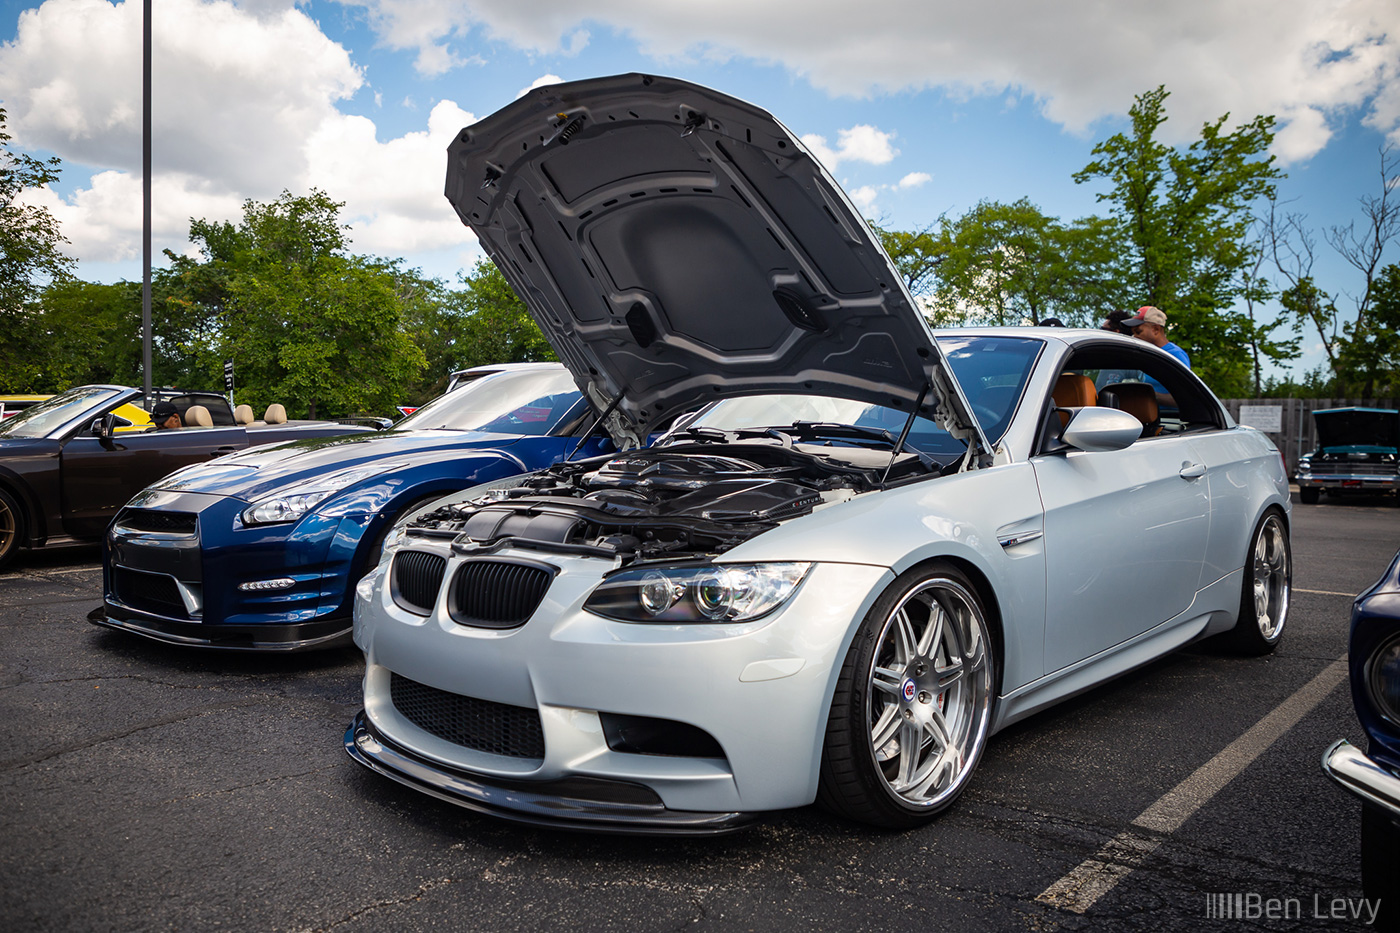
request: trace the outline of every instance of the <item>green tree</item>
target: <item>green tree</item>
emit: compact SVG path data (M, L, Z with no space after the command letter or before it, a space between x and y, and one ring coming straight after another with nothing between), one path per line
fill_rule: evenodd
M1231 131L1225 130L1228 114L1203 126L1199 138L1183 149L1170 147L1157 139L1157 131L1167 119L1163 105L1169 93L1161 87L1138 96L1129 114L1132 129L1095 145L1094 160L1073 176L1077 183L1104 181L1109 187L1097 199L1109 202L1130 265L1126 305L1152 303L1168 313L1170 338L1191 353L1195 369L1224 395L1249 385L1252 366L1250 347L1257 343L1262 354L1287 353L1286 345L1258 339L1248 315L1231 309L1249 286L1245 278L1254 258L1247 236L1251 208L1260 198L1272 198L1280 174L1267 150L1273 137L1274 118L1260 115Z
M1346 332L1338 356L1338 372L1346 374L1344 388L1365 398L1387 397L1400 393L1400 264L1391 263L1370 279L1369 312L1346 325Z
M280 400L292 414L329 418L361 412L387 412L403 398L425 364L424 355L404 330L407 273L396 263L348 253L347 227L339 222L340 204L318 189L305 196L282 195L270 202L245 201L242 221L236 224L192 220L190 239L200 248L200 259L168 255L172 261L170 301L192 310L186 351L198 354L198 367L212 380L226 358L234 360L238 383L237 398L258 408Z
M36 205L22 203L22 194L57 181L61 170L58 157L42 160L11 150L11 136L6 130L7 111L0 107L0 391L32 390L43 378L47 352L35 352L42 344L43 327L32 304L49 281L61 281L69 276L74 262L61 251L61 244L67 242L60 232L59 224L49 211Z

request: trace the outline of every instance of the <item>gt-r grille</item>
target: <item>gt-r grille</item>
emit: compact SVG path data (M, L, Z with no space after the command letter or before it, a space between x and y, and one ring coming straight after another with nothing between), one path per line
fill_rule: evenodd
M403 608L418 615L430 615L445 575L446 559L439 555L416 551L400 551L395 557L392 565L391 592L396 603Z
M543 759L545 750L542 728L537 710L498 703L440 690L392 673L390 688L392 704L402 716L426 732L457 745L488 753L522 759Z
M1370 475L1379 476L1394 475L1397 471L1397 466L1381 463L1319 461L1313 463L1311 472L1315 475Z
M540 605L553 579L554 569L545 566L509 561L483 559L465 562L458 570L454 579L449 604L449 612L454 621L464 625L493 628L508 628L523 625Z
M148 509L125 509L120 514L116 523L118 527L138 531L194 534L197 528L197 515L193 513Z
M114 565L112 569L112 585L115 596L123 604L137 610L169 617L188 618L186 607L174 580L168 575L134 570Z

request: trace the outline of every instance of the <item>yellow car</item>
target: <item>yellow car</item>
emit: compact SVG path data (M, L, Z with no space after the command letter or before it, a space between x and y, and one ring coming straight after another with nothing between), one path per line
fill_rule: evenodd
M0 395L0 419L7 418L36 403L53 397L49 394L10 394L8 395Z

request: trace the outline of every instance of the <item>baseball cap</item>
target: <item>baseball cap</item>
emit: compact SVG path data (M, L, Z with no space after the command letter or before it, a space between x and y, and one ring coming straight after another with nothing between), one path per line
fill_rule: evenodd
M1139 308L1136 314L1121 321L1123 327L1134 328L1145 323L1149 323L1164 327L1166 323L1166 314L1154 306L1144 306Z
M165 421L172 415L179 415L179 410L172 402L166 401L159 401L151 410L151 414L152 420L158 423Z

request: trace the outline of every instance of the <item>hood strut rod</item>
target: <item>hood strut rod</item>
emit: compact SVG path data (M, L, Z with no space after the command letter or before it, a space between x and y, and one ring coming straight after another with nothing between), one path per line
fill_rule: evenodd
M909 434L927 395L931 387L930 383L926 381L922 387L911 412L894 446L890 460L882 476L881 485L885 484L889 473Z
M564 463L570 461L597 429L619 406L625 397L625 387L615 398L603 412L564 459Z

